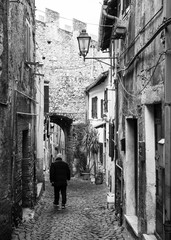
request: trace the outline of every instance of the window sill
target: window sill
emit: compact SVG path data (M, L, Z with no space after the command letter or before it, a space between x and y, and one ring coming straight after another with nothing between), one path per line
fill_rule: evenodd
M133 216L124 215L127 222L132 229L136 236L138 236L138 220L137 216L133 215Z

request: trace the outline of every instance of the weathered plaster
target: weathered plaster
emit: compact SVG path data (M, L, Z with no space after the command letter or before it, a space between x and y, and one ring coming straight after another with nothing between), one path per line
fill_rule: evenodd
M150 86L143 91L141 98L141 103L144 104L152 104L157 103L163 101L164 97L164 86L163 84L159 84L161 85Z

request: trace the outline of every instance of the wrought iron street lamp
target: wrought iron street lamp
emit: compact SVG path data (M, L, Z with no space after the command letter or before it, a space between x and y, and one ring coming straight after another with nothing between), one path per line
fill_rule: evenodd
M103 61L102 62L102 58L103 60L108 59L114 59L114 57L86 57L87 53L88 55L90 44L91 38L87 33L85 29L84 28L78 37L77 36L78 43L80 54L80 56L83 56L85 62L85 59L94 59L110 66L112 66L112 65ZM115 30L116 34L114 35L114 39L119 39L123 38L123 36L125 33L125 28L119 27L119 29L116 29ZM117 30L119 31L117 32L116 30Z
M88 55L90 44L91 38L87 33L85 29L84 28L78 37L77 37L80 54L80 56L83 56L85 62L85 59L94 59L110 66L112 65L110 64L109 64L105 62L104 62L100 59L115 59L112 57L86 57L87 53Z
M87 33L85 29L83 29L79 36L77 38L79 47L80 55L84 57L84 61L85 60L85 56L86 56L89 50L91 38Z

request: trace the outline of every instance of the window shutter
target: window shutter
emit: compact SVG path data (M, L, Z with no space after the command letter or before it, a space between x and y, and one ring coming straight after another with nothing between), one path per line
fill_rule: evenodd
M97 118L97 97L95 97L95 118Z
M97 97L93 97L95 98L92 98L92 118L97 118Z
M44 113L49 113L49 86L44 86Z
M108 91L109 90L105 89L104 94L104 112L108 112Z
M94 118L94 98L92 98L92 118Z
M114 125L115 124L111 123L109 125L109 155L112 159L113 161L114 155Z
M105 100L101 99L101 118L103 118L103 109L104 101Z
M100 151L100 161L102 165L103 163L103 143L99 143Z

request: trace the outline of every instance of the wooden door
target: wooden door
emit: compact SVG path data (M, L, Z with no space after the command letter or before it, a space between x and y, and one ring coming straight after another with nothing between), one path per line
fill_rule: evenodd
M164 210L163 212L164 204L164 173L163 154L163 146L161 143L161 142L163 138L162 125L162 115L161 104L158 104L154 105L154 113L155 133L155 152L156 172L156 231L159 236L163 239L163 222Z

